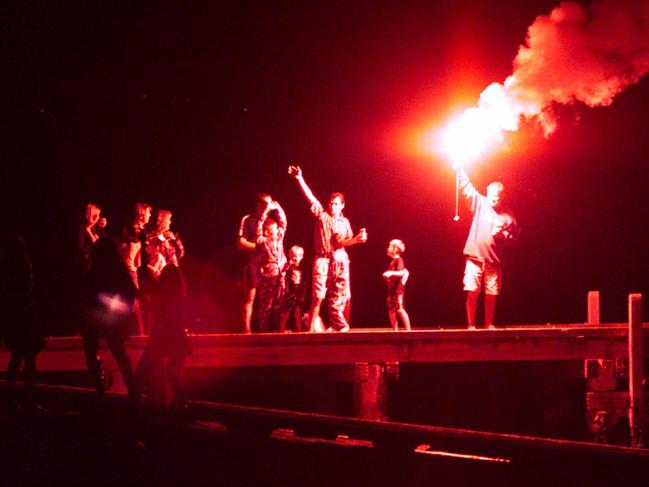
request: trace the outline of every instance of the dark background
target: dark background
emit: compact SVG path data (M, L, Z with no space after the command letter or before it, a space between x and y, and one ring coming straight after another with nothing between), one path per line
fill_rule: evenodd
M324 202L332 191L344 191L353 228L367 227L369 243L352 249L353 326L387 326L382 273L388 262L384 252L390 238L402 238L408 247L404 257L411 274L405 298L414 326L463 326L462 249L471 217L464 209L459 223L454 223L454 175L445 161L410 150L410 135L424 125L442 124L459 104L472 105L489 82L504 80L531 21L555 7L555 1L528 1L242 2L222 7L213 2L186 2L172 6L98 2L39 2L23 0L0 5L0 50L1 227L25 234L34 262L39 296L49 333L62 334L75 329L69 318L72 257L81 210L86 201L98 202L111 223L136 200L171 209L189 252L184 264L191 286L199 330L239 330L237 307L243 261L234 246L239 219L253 207L257 191L268 191L285 206L289 221L286 248L298 242L306 246L306 269L310 268L313 225L306 202L286 170L289 163L298 163L317 196ZM510 257L496 319L499 324L569 323L586 321L586 291L601 290L603 321L626 321L626 294L647 289L646 259L649 179L646 172L649 81L645 78L619 95L611 107L593 109L577 106L563 109L558 130L546 140L536 127L526 125L498 152L470 169L479 190L495 178L503 180L523 232Z

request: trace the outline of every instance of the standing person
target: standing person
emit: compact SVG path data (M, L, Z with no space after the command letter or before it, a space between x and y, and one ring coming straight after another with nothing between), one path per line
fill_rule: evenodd
M283 292L283 272L286 262L283 242L287 224L285 213L280 204L272 200L266 207L259 218L256 231L257 275L258 303L258 326L260 331L265 332L270 331L271 317L273 311L278 309ZM277 216L277 221L268 216L271 211L275 212Z
M295 324L294 328L296 332L302 331L302 314L306 291L306 283L301 265L304 255L304 251L301 246L295 245L289 249L288 261L284 271L284 286L285 290L280 307L279 327L278 332L285 332L288 320L292 316Z
M510 212L504 208L504 185L500 182L492 182L487 187L487 195L480 194L470 181L465 169L458 167L459 185L473 215L471 226L464 249L466 260L463 283L466 294L466 310L468 329L476 329L476 311L479 294L484 284L484 318L486 328L495 328L494 321L496 298L501 292L502 284L502 262L505 246L515 242L519 233L517 222Z
M138 203L133 206L132 212L126 223L121 229L116 240L117 246L122 263L130 275L136 291L140 291L140 275L142 272L143 259L146 240L144 236L144 231L146 223L150 217L151 207L145 204ZM130 317L133 334L142 335L145 333L140 300L136 294L132 309L132 313ZM144 266L148 264L147 260Z
M387 304L390 323L394 331L398 331L398 318L401 319L403 326L406 331L410 331L411 328L408 314L405 309L404 302L405 284L408 278L409 273L405 267L402 255L405 251L405 244L400 239L394 239L389 242L387 250L387 254L391 260L387 270L383 274L383 278L386 279L387 287Z
M32 266L23 238L15 235L4 242L3 254L0 266L0 308L0 315L2 335L6 347L11 353L7 371L7 380L10 390L11 400L14 401L14 390L21 367L24 362L23 372L26 392L26 405L31 406L35 382L36 364L36 356L42 349L45 343L40 330L33 295L33 287Z
M316 322L319 315L321 304L329 291L329 324L332 331L349 331L349 325L345 315L345 308L348 303L350 295L349 277L350 263L346 247L367 242L367 233L365 229L361 229L358 235L354 236L349 220L342 213L345 206L344 194L340 193L334 193L330 196L328 212L326 212L305 181L299 166L289 166L288 173L295 178L311 206L311 211L316 219L314 248L315 252L312 281L312 297L308 318L311 331L315 331Z
M139 299L141 311L144 333L148 334L151 328L152 320L152 301L153 285L166 265L173 265L179 268L180 260L185 254L184 246L178 234L170 229L173 216L171 210L156 210L155 217L155 224L150 230L146 231L146 238L144 246L146 255L145 263L139 267L138 272L140 291Z
M134 399L136 394L131 363L126 350L125 341L131 334L132 330L130 318L137 293L137 289L131 275L123 263L119 252L117 239L111 237L99 239L93 250L93 265L86 277L84 285L83 314L84 319L81 332L87 366L93 377L98 396L102 397L104 393L103 373L100 360L97 354L100 340L105 340L120 369L130 397Z
M138 367L138 379L143 376L151 396L151 402L158 404L169 404L180 407L184 406L185 398L183 383L184 360L191 352L191 346L187 334L186 289L185 282L178 267L169 263L163 270L153 292L153 326L144 352ZM166 381L168 381L172 391L171 401L166 398Z
M244 292L244 296L242 310L244 329L245 333L251 333L251 327L257 284L257 270L256 233L258 222L263 212L272 199L268 193L258 193L257 203L254 212L243 217L240 223L237 241L237 248L241 251L248 253L248 259L244 269L244 276L243 280Z
M99 228L99 222L101 219L101 208L97 205L93 203L87 203L85 208L82 222L78 237L78 252L81 263L82 273L86 272L90 269L91 261L92 248L97 241L101 236Z
M153 229L147 233L146 244L149 259L154 261L158 259L156 254L160 254L163 257L165 264L170 264L179 267L180 261L185 253L184 246L177 232L174 232L170 229L173 217L172 211L162 209L156 211L155 225Z

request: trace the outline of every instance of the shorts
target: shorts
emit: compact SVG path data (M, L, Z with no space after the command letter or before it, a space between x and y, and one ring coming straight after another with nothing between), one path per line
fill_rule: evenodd
M257 267L257 259L251 258L247 263L244 269L243 284L245 290L255 289L258 285L258 280L257 275L258 271Z
M398 311L404 308L404 294L399 292L398 294L388 295L387 300L387 306L389 311Z
M314 262L312 276L312 293L313 297L324 300L327 290L327 282L329 271L329 267L330 259L327 257L315 257Z
M475 292L479 292L484 281L484 290L485 294L495 296L500 294L502 285L502 268L499 264L485 263L472 259L467 259L465 268L463 281L464 287L464 291Z

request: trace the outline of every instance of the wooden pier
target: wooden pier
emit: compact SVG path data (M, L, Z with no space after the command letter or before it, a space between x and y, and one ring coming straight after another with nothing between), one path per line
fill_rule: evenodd
M358 418L386 420L387 381L398 380L400 363L486 362L499 361L583 361L588 388L587 406L590 420L595 424L594 433L602 439L613 422L623 416L629 416L633 444L640 444L645 420L643 356L646 324L642 322L642 297L638 294L629 295L629 323L599 324L599 294L588 293L588 324L553 324L529 326L510 326L493 329L428 328L407 332L396 332L385 329L356 329L347 333L227 334L192 335L193 353L186 363L187 368L238 367L243 366L338 366L338 373L354 384L354 413ZM36 364L39 371L83 371L86 366L80 337L51 337ZM123 390L116 365L106 348L100 350L104 368L114 373L114 390ZM128 351L134 364L138 360L146 344L147 337L133 337L128 343ZM628 363L629 382L626 391L618 388L620 369ZM9 356L0 353L0 366L5 366Z

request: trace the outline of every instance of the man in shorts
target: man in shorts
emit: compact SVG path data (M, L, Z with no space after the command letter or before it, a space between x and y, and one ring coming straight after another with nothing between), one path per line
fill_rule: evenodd
M254 212L243 217L240 223L237 242L237 248L241 251L248 253L248 259L244 271L243 281L244 289L244 298L242 308L242 313L245 333L252 333L251 325L257 285L257 258L256 245L257 235L256 235L258 223L264 211L272 201L271 195L261 192L258 196L256 207Z
M496 297L500 294L502 286L502 260L505 246L515 242L519 233L517 222L510 212L504 208L504 185L500 182L492 182L487 187L487 195L480 194L470 181L465 169L458 167L459 185L473 215L470 231L464 249L466 260L463 283L466 294L466 310L468 329L476 329L476 312L479 293L484 285L484 309L485 327L495 328L493 323L496 305Z
M330 328L326 331L336 331L345 332L349 330L349 323L344 313L350 297L350 260L345 248L354 245L367 242L367 233L365 229L361 229L358 234L354 237L349 220L342 213L345 206L345 201L343 193L333 193L330 197L327 212L313 194L303 177L301 169L297 166L289 166L288 173L295 178L311 207L311 211L316 220L314 239L314 262L312 278L312 297L308 316L310 331L325 331L317 329L316 324L318 320L321 303L328 296L328 312Z

